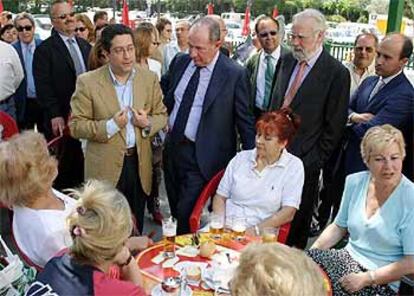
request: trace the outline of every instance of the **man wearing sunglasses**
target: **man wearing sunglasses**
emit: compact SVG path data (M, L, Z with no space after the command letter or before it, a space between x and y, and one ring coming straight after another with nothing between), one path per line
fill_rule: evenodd
M262 49L261 51L253 55L246 63L246 67L248 71L251 85L251 103L256 119L257 120L262 114L268 110L272 94L274 82L277 78L280 71L280 66L284 56L290 51L286 48L280 45L279 24L277 20L268 16L263 15L256 20L255 31Z
M293 154L302 159L305 170L305 180L300 207L292 223L287 243L296 247L304 249L308 240L314 204L317 198L319 189L319 176L321 170L341 139L344 131L347 119L347 110L349 99L350 78L348 70L338 61L329 54L323 47L324 38L327 27L324 15L316 9L307 9L293 16L292 28L289 38L292 52L286 55L282 62L280 75L275 83L271 105L272 110L288 107L301 117L301 124L297 134L287 148Z
M49 139L63 135L70 112L70 99L75 89L76 81L78 76L86 71L87 61L91 47L88 42L75 36L75 30L76 24L74 14L70 5L65 0L57 0L52 3L50 10L51 22L53 26L52 35L36 48L33 63L33 70L37 96L42 107L45 113L46 123L46 137ZM77 186L83 182L83 156L80 142L68 136L66 136L62 142L62 155L59 156L59 174L55 183L55 188L59 189Z
M21 64L24 70L25 76L22 82L17 90L15 95L16 113L17 121L20 129L33 129L35 124L36 124L38 130L43 132L44 128L44 116L37 97L32 68L34 51L40 44L42 40L35 38L35 23L32 15L28 13L24 12L17 15L14 21L14 24L18 32L18 41L12 44L19 56Z

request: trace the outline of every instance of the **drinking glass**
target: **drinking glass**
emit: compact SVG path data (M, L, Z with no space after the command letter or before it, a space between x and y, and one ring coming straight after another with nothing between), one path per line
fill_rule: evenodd
M232 227L233 235L234 239L239 240L244 240L245 236L246 228L246 222L247 222L245 217L234 217L232 223Z
M177 223L176 219L172 217L167 217L169 218L164 218L162 221L162 230L164 241L164 256L167 258L174 258L175 256L175 240L177 228Z
M215 239L220 239L223 232L224 224L224 213L211 213L210 216L210 225L209 225L211 237Z
M277 242L277 240L279 229L274 227L263 227L261 231L261 236L263 244L264 243L268 243Z

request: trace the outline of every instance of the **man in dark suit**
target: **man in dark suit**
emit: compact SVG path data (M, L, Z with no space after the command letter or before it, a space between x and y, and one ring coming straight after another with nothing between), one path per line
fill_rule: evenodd
M280 66L284 56L289 53L288 49L280 45L279 24L277 20L268 16L261 16L256 20L255 31L262 48L260 52L253 55L246 63L246 67L248 71L249 78L251 85L251 107L257 120L269 108L273 86L280 72Z
M35 124L36 124L38 130L42 132L44 129L44 116L37 98L32 68L34 51L40 44L43 41L34 37L35 27L35 23L32 15L28 13L24 12L15 17L14 23L18 33L18 40L12 44L19 56L25 75L23 80L16 92L14 96L16 105L16 115L18 124L21 129L33 129Z
M346 161L345 165L347 174L356 172L366 170L366 166L362 160L360 152L360 142L366 131L371 127L388 123L391 124L402 131L407 145L407 155L404 164L404 172L409 178L413 178L413 154L412 149L413 129L414 91L413 87L403 72L403 68L407 63L413 51L413 45L411 40L402 34L394 33L386 36L380 43L377 50L377 57L375 62L376 76L366 78L351 99L349 109L349 138L346 153Z
M318 183L321 169L342 137L346 122L349 97L350 79L349 73L345 67L322 48L326 27L325 17L318 11L313 9L307 9L294 16L292 30L289 37L293 52L285 56L282 62L281 74L276 81L271 106L272 110L284 107L289 107L301 117L301 125L295 138L288 148L290 152L302 159L305 169L305 180L300 208L293 221L288 240L288 244L305 249L308 239L314 203L317 197L319 188Z
M33 68L37 96L45 114L46 126L46 135L49 139L63 134L70 112L70 100L75 88L76 80L77 76L86 71L87 61L91 47L87 42L80 38L76 38L74 34L75 30L75 21L74 14L70 5L63 0L53 1L50 12L51 20L53 27L52 35L41 44L36 50L34 55ZM59 157L59 174L55 182L54 186L58 189L77 186L83 181L83 156L80 142L70 137L65 137L62 143L61 155Z
M254 118L248 107L249 86L246 71L219 52L220 44L220 28L218 23L210 18L201 18L192 25L189 36L190 54L178 54L171 64L168 72L162 82L165 95L165 103L169 116L169 132L166 139L164 154L165 178L167 192L172 215L178 219L178 233L189 233L189 226L188 221L196 201L202 189L209 179L220 170L225 168L230 159L235 155L237 148L237 140L236 125L244 149L253 148L255 135L254 126Z

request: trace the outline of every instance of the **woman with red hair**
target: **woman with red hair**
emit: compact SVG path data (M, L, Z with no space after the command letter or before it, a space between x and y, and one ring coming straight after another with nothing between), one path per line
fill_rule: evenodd
M231 160L225 172L213 201L213 213L222 214L227 218L231 217L236 218L242 217L246 218L247 234L258 234L265 227L272 227L276 228L291 221L300 205L304 176L304 168L301 160L287 151L286 147L293 138L299 128L300 120L298 116L292 113L288 107L277 111L263 114L256 124L256 149L241 151Z

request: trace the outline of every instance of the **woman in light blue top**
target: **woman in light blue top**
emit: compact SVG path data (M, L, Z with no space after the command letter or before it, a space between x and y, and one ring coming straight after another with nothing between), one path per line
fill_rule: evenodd
M399 285L399 280L402 276L414 273L414 184L402 174L402 162L405 156L404 141L402 134L398 129L386 124L369 129L362 140L361 147L362 158L370 170L347 176L341 205L337 216L332 224L327 227L313 245L308 253L314 261L321 265L332 281L334 295L374 295L396 295ZM330 249L344 237L349 232L349 241L343 250Z

